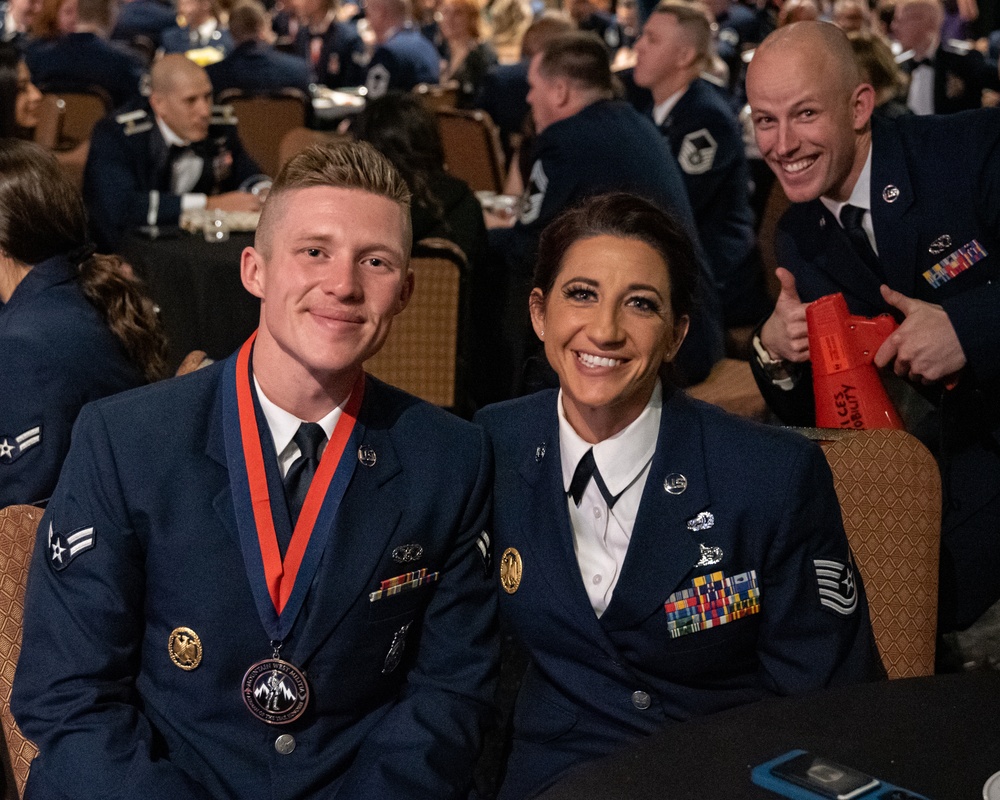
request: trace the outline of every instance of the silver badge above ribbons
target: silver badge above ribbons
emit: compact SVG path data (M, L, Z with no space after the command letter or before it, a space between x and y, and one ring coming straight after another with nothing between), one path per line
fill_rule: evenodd
M700 558L695 567L713 566L721 562L724 555L722 549L716 546L708 546L703 543L699 545L700 549Z
M706 511L702 511L687 522L687 529L693 532L707 530L713 527L715 523L714 515L710 512Z

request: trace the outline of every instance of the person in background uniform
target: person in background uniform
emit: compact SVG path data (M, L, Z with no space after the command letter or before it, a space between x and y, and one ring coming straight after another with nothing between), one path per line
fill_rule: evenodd
M0 42L0 138L15 138L30 139L39 120L42 94L32 82L30 73L16 45L10 42Z
M653 124L624 101L613 99L613 85L607 58L593 33L574 32L552 39L530 64L528 98L537 134L529 160L531 165L522 211L512 229L494 231L491 246L506 249L512 274L524 279L531 268L540 232L559 212L590 195L614 189L626 190L647 196L678 217L696 240L697 235L685 186L670 148ZM699 308L692 323L692 333L677 362L685 381L692 383L702 380L722 354L720 307L709 265L704 262L699 287ZM513 300L523 310L522 284Z
M107 32L111 25L111 0L76 0L77 16L74 32L57 38L36 40L26 47L25 58L33 77L44 90L50 87L68 90L97 86L105 90L116 108L138 99L144 70L140 60L130 52L107 41Z
M176 25L176 13L171 3L163 3L158 0L123 0L115 20L110 39L130 45L151 56L160 45L162 33Z
M735 0L708 0L707 4L715 20L714 41L717 56L726 66L729 72L727 86L734 107L738 108L744 94L743 87L744 64L742 57L744 49L754 42L757 26L756 15L747 6Z
M221 61L205 68L216 96L229 89L237 89L250 94L274 93L287 88L298 89L308 98L310 78L308 63L300 57L276 51L264 38L268 24L268 18L264 7L255 0L242 0L229 14L229 31L234 43L233 51Z
M750 204L750 177L739 122L719 88L699 77L711 58L711 33L709 11L699 4L665 0L650 14L636 48L637 62L632 76L636 84L652 91L652 105L646 110L668 141L680 167L700 238L713 270L727 327L757 324L770 308L755 247L754 219Z
M483 20L478 0L443 0L440 9L440 29L445 41L447 53L442 66L441 82L455 81L458 86L457 106L462 109L471 107L489 70L498 64L497 55L491 44L483 39Z
M875 364L910 382L934 405L928 414L911 416L909 427L939 457L944 498L940 569L939 632L964 630L1000 597L1000 549L995 546L1000 524L1000 326L996 312L1000 302L1000 202L1000 110L986 109L954 116L873 118L874 90L860 80L847 37L834 26L816 23L792 26L773 35L759 48L748 70L747 86L758 146L793 204L778 226L775 244L782 289L774 310L753 342L758 356L751 363L769 405L787 424L814 425L805 303L841 291L853 315L892 314L900 325L875 354Z
M212 86L204 70L179 53L158 59L151 71L149 100L99 122L94 129L84 177L84 194L99 247L114 250L126 230L143 226L176 225L183 210L211 207L229 211L252 211L260 208L256 197L248 191L255 183L267 179L243 149L236 132L235 118L213 116Z
M623 32L614 14L609 13L596 6L592 0L564 0L563 9L573 20L581 31L592 32L603 42L612 60L623 43Z
M390 90L408 91L420 83L435 84L439 82L440 68L439 56L433 45L410 23L407 0L368 0L366 7L366 18L375 37L375 49L369 62L364 80L369 96L378 97Z
M67 463L39 531L25 603L24 635L12 703L18 724L39 747L26 790L35 798L310 800L321 798L465 798L494 686L497 650L489 523L492 452L480 428L365 375L363 363L378 351L411 295L409 194L399 174L368 144L350 143L311 147L285 165L265 203L254 244L241 255L244 287L261 299L260 328L232 358L176 380L93 404L81 414Z
M0 141L0 506L43 502L50 497L69 448L71 428L83 404L166 376L165 343L152 302L143 295L134 279L126 276L118 259L94 255L87 235L85 210L79 193L62 174L54 158L30 143L7 139Z
M521 43L520 60L513 64L501 64L494 67L487 73L475 105L488 113L493 121L497 124L508 160L520 143L530 111L527 101L528 90L528 70L532 58L541 51L550 39L574 29L572 21L560 12L546 11L533 21L525 33Z
M515 704L513 743L499 800L533 797L575 765L600 757L674 724L768 697L805 693L836 685L883 678L884 674L873 640L864 590L852 562L829 467L819 447L794 433L756 425L689 398L665 377L687 331L698 280L699 263L684 228L646 200L618 193L594 197L556 218L542 235L530 301L532 325L559 379L559 387L484 409L475 418L493 439L496 466L494 524L501 616L531 658ZM708 606L719 611L710 628L701 621Z
M912 114L905 102L905 80L896 63L890 46L882 36L869 31L849 33L848 35L862 81L871 84L875 92L875 107L872 115L892 119L898 116Z
M901 0L896 6L891 31L904 51L897 59L900 68L911 77L906 104L916 115L943 114L982 107L983 88L1000 90L997 62L985 59L981 53L956 40L940 41L940 31L944 13L940 0Z
M836 0L833 6L833 14L832 21L849 35L853 33L872 33L871 12L865 0Z
M205 48L214 48L224 57L232 51L234 44L229 32L220 20L219 11L212 0L177 0L177 12L185 21L184 26L174 26L163 31L160 42L160 50L164 53L184 53Z
M299 23L294 40L295 53L306 60L310 65L314 82L334 88L360 85L364 80L365 60L364 45L353 23L338 20L338 0L294 0Z
M19 47L23 47L31 37L32 24L42 8L42 0L8 0L0 5L0 41L12 43Z
M41 8L32 25L32 36L36 39L54 39L74 32L78 19L78 11L77 0L43 0Z

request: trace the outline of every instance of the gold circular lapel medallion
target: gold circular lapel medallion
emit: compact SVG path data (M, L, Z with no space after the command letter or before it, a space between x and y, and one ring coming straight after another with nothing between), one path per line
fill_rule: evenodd
M171 632L168 642L168 651L170 658L175 665L186 671L194 670L201 662L203 653L201 639L193 630L187 627L178 627Z
M500 564L500 581L503 588L508 594L512 594L516 592L520 585L522 574L522 561L519 553L515 548L509 547L504 552Z

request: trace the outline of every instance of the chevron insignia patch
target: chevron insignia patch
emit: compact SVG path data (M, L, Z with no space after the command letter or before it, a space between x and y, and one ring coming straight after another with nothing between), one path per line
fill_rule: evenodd
M18 435L0 435L0 465L5 465L13 463L25 452L41 442L42 434L41 426L36 426Z

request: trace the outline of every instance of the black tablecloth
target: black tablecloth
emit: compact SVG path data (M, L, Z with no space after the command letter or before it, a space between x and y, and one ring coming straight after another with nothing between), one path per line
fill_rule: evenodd
M985 781L1000 768L1000 673L986 672L920 678L841 688L806 697L769 700L669 728L616 754L577 768L541 797L547 800L615 799L646 800L774 800L777 796L750 783L751 768L794 748L805 749L937 800L980 800Z
M240 253L253 243L253 233L233 233L226 243L208 243L200 236L173 229L166 229L154 240L137 233L129 234L122 244L121 253L147 285L148 290L160 309L160 317L169 340L169 360L172 368L176 368L187 353L196 349L204 350L213 359L224 359L240 346L256 327L259 317L259 300L247 292L240 280Z

